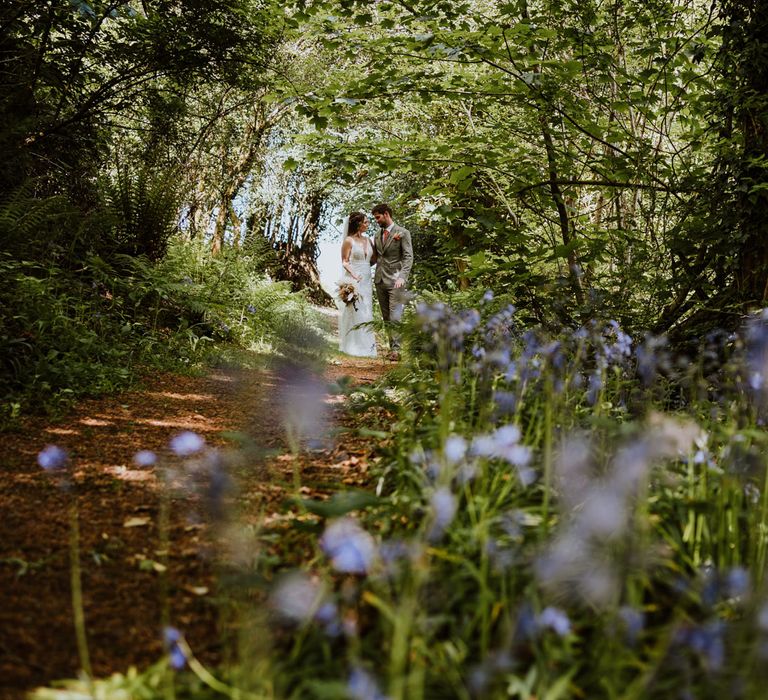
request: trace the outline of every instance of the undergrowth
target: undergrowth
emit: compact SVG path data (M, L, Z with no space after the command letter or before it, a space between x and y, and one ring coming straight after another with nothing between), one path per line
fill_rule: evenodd
M227 356L235 359L240 351L321 354L325 349L319 322L303 295L291 293L288 284L271 282L264 273L258 256L241 251L228 251L213 257L203 244L173 239L162 262L121 254L113 255L110 262L91 252L74 268L53 257L46 263L17 259L9 253L0 253L0 273L5 281L0 296L0 304L6 311L0 319L0 425L8 425L25 413L42 411L56 414L78 397L116 391L131 385L143 374L161 369L180 371L198 368Z

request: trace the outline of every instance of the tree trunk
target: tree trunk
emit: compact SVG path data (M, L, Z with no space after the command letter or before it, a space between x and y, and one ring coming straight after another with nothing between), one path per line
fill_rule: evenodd
M729 18L745 23L739 30L743 43L741 60L743 83L741 98L736 114L744 145L740 172L736 172L737 178L736 191L740 193L737 203L739 216L738 237L740 241L736 280L739 297L747 309L754 306L764 306L768 298L768 193L768 172L765 167L768 156L768 0L749 0L734 5Z
M554 145L549 125L542 115L541 120L542 134L546 152L550 190L557 212L562 241L564 246L570 246L571 240L571 224L563 195L559 185L559 176ZM584 302L584 298L576 255L573 249L569 247L567 253L567 257L569 268L569 276L577 303L581 306Z

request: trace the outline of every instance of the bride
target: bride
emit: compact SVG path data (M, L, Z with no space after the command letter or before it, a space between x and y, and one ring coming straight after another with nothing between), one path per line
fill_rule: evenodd
M371 264L376 261L373 244L365 234L368 227L367 217L362 212L354 212L349 215L346 233L341 250L342 265L345 271L341 283L354 283L358 297L354 304L344 304L339 317L340 351L350 355L369 357L376 357L376 345L375 334L370 326L355 327L373 320Z

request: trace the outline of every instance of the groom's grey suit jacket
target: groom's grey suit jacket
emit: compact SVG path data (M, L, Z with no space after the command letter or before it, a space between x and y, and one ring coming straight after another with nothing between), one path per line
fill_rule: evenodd
M385 244L383 240L383 230L379 230L375 236L374 243L377 255L377 264L374 279L375 284L384 286L389 289L393 288L395 281L399 276L406 285L413 263L413 251L410 231L394 223Z

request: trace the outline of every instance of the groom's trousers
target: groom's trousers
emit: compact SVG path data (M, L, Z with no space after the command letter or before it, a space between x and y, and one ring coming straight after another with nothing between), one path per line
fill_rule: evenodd
M405 298L405 287L397 288L389 288L380 283L376 283L376 292L382 315L383 320L388 324L391 322L399 322L402 316ZM389 326L387 332L388 332L390 347L393 350L399 350L400 346L400 334L393 332Z

